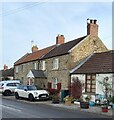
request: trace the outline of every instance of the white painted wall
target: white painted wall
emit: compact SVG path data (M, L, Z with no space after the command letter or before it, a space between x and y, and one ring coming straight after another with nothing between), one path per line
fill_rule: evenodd
M104 95L103 88L104 87L100 84L99 83L98 81L103 81L104 78L107 77L109 78L108 83L110 83L112 85L113 75L111 74L97 74L96 77L96 94L100 94ZM111 92L110 90L110 94L113 94ZM110 87L112 88L112 86Z
M102 81L105 77L108 77L109 78L108 82L113 85L112 86L113 92L114 90L114 74L110 74L112 73L108 74L96 74L96 94L100 94L104 95L103 88L101 84L100 85L98 81ZM75 75L71 75L71 83L72 81L73 76L74 77L78 77L81 82L81 83L85 83L85 74L73 74ZM85 88L83 91L84 94L85 90ZM112 94L112 93L111 92L111 94Z

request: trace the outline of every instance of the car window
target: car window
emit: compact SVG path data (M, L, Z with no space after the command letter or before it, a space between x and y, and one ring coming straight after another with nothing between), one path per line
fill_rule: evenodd
M12 83L7 83L6 86L14 86L14 84Z
M20 85L16 88L23 90L24 88L24 86Z
M28 90L27 86L24 86L24 90Z
M14 86L12 87L16 86L15 87L19 85L19 83L7 83L6 87L7 86Z
M37 90L36 86L27 86L28 90Z

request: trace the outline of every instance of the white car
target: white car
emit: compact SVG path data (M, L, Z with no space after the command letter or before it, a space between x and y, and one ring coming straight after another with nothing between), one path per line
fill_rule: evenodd
M14 90L18 87L16 86L20 85L20 81L18 80L9 80L5 81L1 81L0 84L0 93L1 93L6 96L8 96L12 94L13 92L14 94Z
M15 89L15 98L18 99L21 97L23 98L27 98L31 101L35 100L36 98L36 100L39 99L40 100L41 99L45 100L43 99L48 99L49 97L49 95L47 91L45 90L37 90L36 86L32 85L20 85L16 88L18 89Z

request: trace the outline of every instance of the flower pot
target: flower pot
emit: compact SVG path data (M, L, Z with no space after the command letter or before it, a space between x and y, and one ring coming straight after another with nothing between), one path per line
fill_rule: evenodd
M89 107L89 102L80 102L80 108L84 109L88 109Z
M55 99L57 100L53 99L52 102L52 103L57 104L61 103L60 102L60 100Z
M71 100L66 100L65 103L65 105L70 106L71 104Z
M95 103L92 101L90 101L89 104L89 106L95 106Z
M102 107L102 112L108 112L108 108L109 107L106 106Z

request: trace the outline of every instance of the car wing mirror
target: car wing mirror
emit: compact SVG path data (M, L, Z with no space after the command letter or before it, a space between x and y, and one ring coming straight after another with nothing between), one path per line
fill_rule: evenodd
M27 89L24 89L24 91L27 91Z

